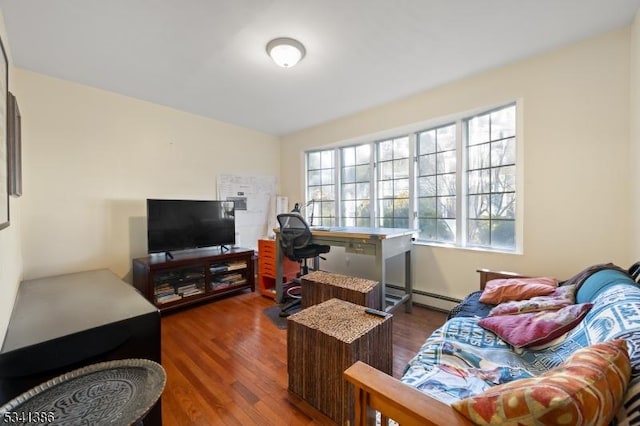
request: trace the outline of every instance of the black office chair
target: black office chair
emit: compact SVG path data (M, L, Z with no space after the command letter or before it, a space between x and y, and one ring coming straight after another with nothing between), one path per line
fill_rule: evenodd
M330 251L330 246L312 243L312 234L308 225L301 215L297 213L284 213L277 216L280 227L280 247L286 257L292 260L297 261L300 265L300 275L306 275L309 271L307 260L311 258L315 258ZM282 307L280 316L288 316L290 312L300 304L300 300L298 299Z

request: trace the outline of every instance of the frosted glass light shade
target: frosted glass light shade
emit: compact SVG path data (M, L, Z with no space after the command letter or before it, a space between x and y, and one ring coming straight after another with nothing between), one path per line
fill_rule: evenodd
M287 68L294 66L304 57L306 51L303 45L295 39L287 38L277 38L269 42L266 47L266 50L269 55L276 64L282 67Z

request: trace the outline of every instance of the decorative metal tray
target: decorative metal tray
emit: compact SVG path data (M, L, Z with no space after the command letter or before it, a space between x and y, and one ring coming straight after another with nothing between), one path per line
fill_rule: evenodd
M126 359L100 363L81 368L52 379L22 394L0 407L0 421L9 424L36 425L62 425L66 426L79 425L132 425L145 416L161 395L166 382L166 375L162 366L152 361L143 359Z

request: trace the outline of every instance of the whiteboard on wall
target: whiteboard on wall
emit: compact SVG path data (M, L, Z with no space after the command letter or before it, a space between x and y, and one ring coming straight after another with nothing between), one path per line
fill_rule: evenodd
M267 235L267 227L272 199L276 197L277 185L277 178L273 176L224 175L219 175L217 182L218 199L235 201L236 246L257 249L258 239L263 238Z

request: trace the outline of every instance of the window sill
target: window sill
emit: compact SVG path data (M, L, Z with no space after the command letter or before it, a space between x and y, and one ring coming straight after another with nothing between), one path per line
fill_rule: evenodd
M501 254L512 255L523 255L522 251L517 249L511 250L493 248L479 247L468 247L451 244L432 242L416 240L412 243L415 245L443 248L453 249L476 252L481 252Z

